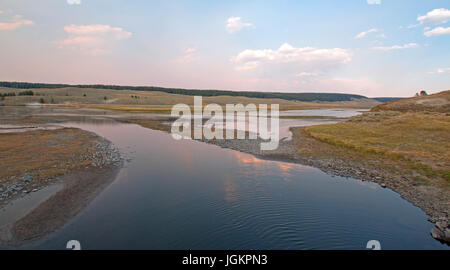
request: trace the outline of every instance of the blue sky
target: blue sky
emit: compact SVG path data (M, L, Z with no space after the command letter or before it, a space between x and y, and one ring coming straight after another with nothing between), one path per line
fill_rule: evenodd
M1 0L0 8L0 80L60 83L96 83L130 85L148 85L189 88L297 92L338 92L355 93L371 96L410 96L422 89L434 92L450 89L450 0L412 0L282 1L214 1L186 0L180 1L108 0Z

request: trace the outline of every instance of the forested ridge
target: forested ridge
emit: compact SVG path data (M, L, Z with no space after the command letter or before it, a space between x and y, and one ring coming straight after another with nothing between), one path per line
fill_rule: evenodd
M129 86L107 85L98 84L92 85L81 85L59 84L34 83L20 82L0 82L0 87L14 88L19 89L33 89L46 88L53 89L71 87L101 89L124 90L149 91L158 91L172 94L176 94L196 96L238 96L254 98L276 98L288 100L305 101L320 101L324 102L345 101L350 101L354 99L368 98L361 95L334 93L291 93L269 92L234 91L220 90L204 90L192 89L170 88L147 86Z

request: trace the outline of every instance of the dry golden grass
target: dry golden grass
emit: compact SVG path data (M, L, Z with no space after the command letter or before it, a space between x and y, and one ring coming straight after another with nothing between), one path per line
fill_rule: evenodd
M157 130L161 131L170 132L171 128L171 126L164 123L169 120L167 119L152 119L134 118L127 118L126 121L132 123L136 124L149 129Z
M450 90L426 96L422 96L404 99L381 104L373 108L372 111L389 111L412 112L426 112L424 111L433 112L450 113Z
M160 107L140 105L131 106L129 105L92 105L88 108L93 108L107 110L121 111L128 112L140 112L164 114L170 114L171 110L171 108L167 107Z
M80 159L79 157L95 150L91 145L98 139L95 135L91 133L77 129L69 128L64 129L31 131L20 133L10 133L0 134L0 179L14 181L11 177L16 176L15 180L19 180L20 176L27 174L32 175L37 179L50 178L64 174L73 169L85 167L94 161L90 159Z
M424 176L429 179L444 179L450 184L450 118L446 114L434 113L411 113L389 112L371 112L352 118L348 121L336 124L312 126L305 129L306 133L314 138L340 148L391 161L393 167L397 166L399 170L403 170Z
M23 105L29 103L38 103L42 97L46 104L73 105L87 105L96 108L112 109L113 110L148 112L167 112L173 105L181 103L191 105L193 105L194 100L193 96L175 94L153 91L111 90L68 87L70 88L50 89L32 89L36 96L22 96L8 97L0 103L7 105ZM332 108L370 108L380 103L373 100L365 99L341 102L303 102L280 99L256 98L233 96L215 96L213 97L203 97L203 104L209 104L214 103L219 105L232 104L279 104L281 110L294 110L309 109ZM18 89L4 88L0 88L0 93L19 92L24 90Z

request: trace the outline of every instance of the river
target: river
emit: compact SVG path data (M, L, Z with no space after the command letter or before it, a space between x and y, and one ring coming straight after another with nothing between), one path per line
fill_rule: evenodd
M449 249L429 236L432 225L423 211L403 199L396 193L377 184L354 179L331 176L315 168L292 163L263 160L247 154L192 140L175 141L169 134L144 128L137 125L110 121L75 121L61 124L68 127L75 127L94 132L114 143L128 160L114 181L77 216L62 228L44 239L24 247L39 249L64 249L68 240L79 240L83 249L317 249L365 249L368 240L379 240L382 249Z

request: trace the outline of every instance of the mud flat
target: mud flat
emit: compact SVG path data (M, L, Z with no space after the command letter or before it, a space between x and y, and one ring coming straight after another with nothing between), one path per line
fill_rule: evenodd
M0 239L3 246L16 246L26 243L31 240L39 239L63 226L72 218L76 215L110 183L111 183L120 169L118 166L112 165L107 167L92 169L70 173L59 178L58 182L48 187L56 191L47 199L38 205L30 207L29 211L22 217L7 224L0 229ZM58 189L58 185L62 187Z
M55 130L41 130L16 133L6 133L0 135L0 142L2 165L2 172L0 176L0 246L8 247L17 246L42 237L58 229L76 215L114 179L122 164L122 160L118 151L110 142L92 133L77 129L69 128L62 128Z

